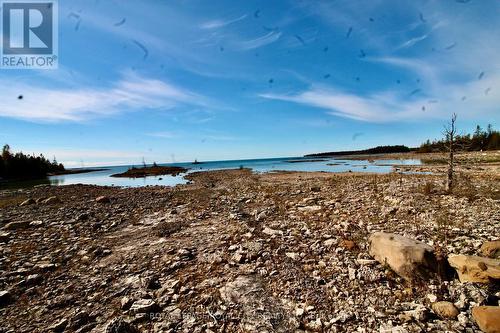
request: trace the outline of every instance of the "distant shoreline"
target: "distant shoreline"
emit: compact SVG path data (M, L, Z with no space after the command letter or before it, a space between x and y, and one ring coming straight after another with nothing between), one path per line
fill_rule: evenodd
M342 151L330 152L316 153L304 155L304 157L308 158L329 157L349 156L356 155L374 155L383 154L404 153L415 152L418 148L410 148L403 145L395 145L393 146L380 146L363 150Z
M93 172L104 171L109 170L109 168L100 168L90 169L84 168L81 168L77 169L67 169L63 171L52 173L50 173L47 175L48 177L53 176L63 175L76 174L89 173Z

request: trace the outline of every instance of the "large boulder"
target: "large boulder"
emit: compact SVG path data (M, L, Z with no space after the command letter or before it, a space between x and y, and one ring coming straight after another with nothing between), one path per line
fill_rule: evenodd
M448 259L449 264L454 268L455 268L459 276L460 282L469 282L488 283L492 280L500 280L500 260L481 257L477 256L459 255L451 255Z
M432 247L426 244L400 235L390 233L378 232L371 235L369 239L369 254L382 264L387 265L399 275L409 281L427 279L433 276L437 271L438 263Z
M439 301L441 302L436 302L431 305L431 307L434 313L438 315L439 317L447 319L452 319L456 318L459 314L458 310L453 303L445 301Z
M500 306L480 306L472 308L472 315L481 330L486 333L500 333Z

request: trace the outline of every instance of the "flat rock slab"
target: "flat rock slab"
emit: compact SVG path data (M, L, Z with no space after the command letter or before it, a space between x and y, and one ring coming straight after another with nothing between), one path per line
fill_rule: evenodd
M472 314L474 319L482 331L486 333L500 333L500 306L480 306L472 308Z
M260 280L256 276L239 276L233 281L228 283L220 289L221 298L228 304L235 304L240 307L242 314L240 321L240 326L243 332L287 332L294 331L296 325L287 317L286 312L281 309L281 305L265 290Z
M136 313L148 313L156 310L157 308L157 304L151 299L140 299L142 300L138 300L133 303L130 309L131 312Z
M437 261L433 252L433 248L426 244L400 235L390 233L378 232L371 235L369 239L369 254L382 264L387 265L399 275L407 280L427 279L436 273L437 267Z
M456 269L461 282L467 282L488 283L492 280L500 280L500 260L476 256L460 255L452 255L454 256L449 256L448 261L451 266Z

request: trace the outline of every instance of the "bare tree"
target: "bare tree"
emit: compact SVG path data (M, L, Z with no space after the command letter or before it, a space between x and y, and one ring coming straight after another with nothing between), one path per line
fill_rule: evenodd
M454 173L454 160L455 142L454 142L457 130L456 125L457 114L453 113L451 121L445 128L443 133L448 143L449 159L448 163L447 182L447 191L450 192L453 190L454 182L453 183Z

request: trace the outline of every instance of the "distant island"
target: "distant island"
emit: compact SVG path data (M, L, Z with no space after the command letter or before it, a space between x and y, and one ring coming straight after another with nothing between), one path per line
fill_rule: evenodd
M122 178L141 178L151 176L156 176L169 175L176 176L179 174L187 172L188 169L182 167L172 166L159 166L155 164L154 165L141 167L139 168L133 167L122 173L116 174L111 175L111 177Z
M303 157L328 157L337 156L358 155L367 155L378 154L401 153L405 153L415 151L418 149L414 148L410 148L406 146L402 145L395 145L393 146L376 146L378 147L362 150L343 151L331 152L327 152L311 154L306 155Z

